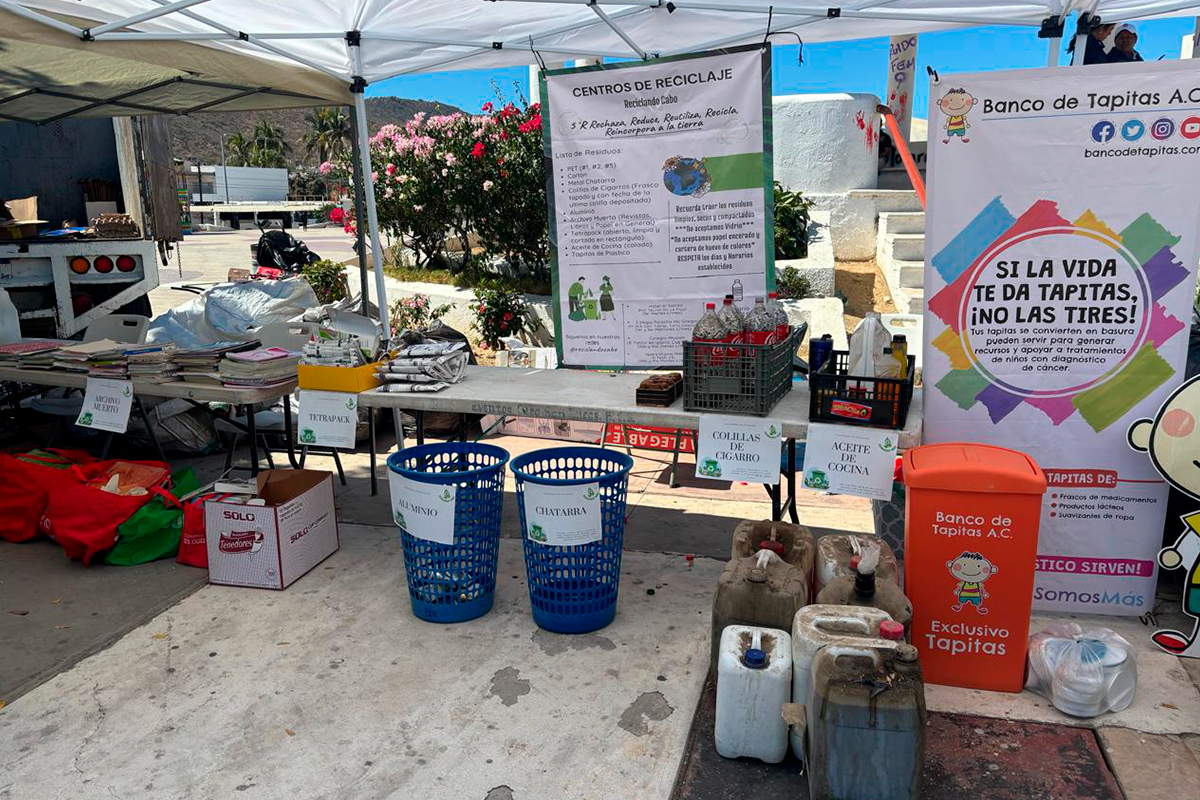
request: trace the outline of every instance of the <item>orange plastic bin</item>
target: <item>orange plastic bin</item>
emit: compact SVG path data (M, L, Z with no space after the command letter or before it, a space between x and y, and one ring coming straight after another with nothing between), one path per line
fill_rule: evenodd
M904 453L903 470L906 487L905 554L905 590L914 607L910 641L918 648L926 682L987 690L1020 692L1023 685L1042 500L1047 484L1044 473L1029 455L1001 447L967 443L948 443L917 447Z

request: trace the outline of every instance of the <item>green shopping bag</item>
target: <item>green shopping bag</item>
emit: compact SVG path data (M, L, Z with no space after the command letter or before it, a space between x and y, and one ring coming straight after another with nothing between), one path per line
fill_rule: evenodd
M180 543L183 521L183 510L177 502L171 502L160 496L153 499L140 508L126 521L118 526L116 543L105 558L105 563L111 565L132 566L176 555ZM202 487L192 469L189 467L172 474L171 491L175 498L182 497Z

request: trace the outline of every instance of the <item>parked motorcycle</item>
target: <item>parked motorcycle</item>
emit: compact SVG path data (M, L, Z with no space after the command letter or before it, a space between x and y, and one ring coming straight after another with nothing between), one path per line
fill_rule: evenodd
M298 274L304 266L320 260L319 255L310 251L303 241L295 238L284 229L266 229L262 223L256 223L261 233L258 243L252 246L252 263L257 277L275 279Z

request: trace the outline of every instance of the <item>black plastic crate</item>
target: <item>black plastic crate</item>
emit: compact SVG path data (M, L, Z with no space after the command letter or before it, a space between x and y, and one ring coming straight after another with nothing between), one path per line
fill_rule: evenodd
M744 414L765 416L792 387L793 355L797 346L797 332L793 328L784 342L766 345L684 342L684 411Z
M905 425L915 383L915 356L908 355L908 374L906 378L870 378L847 375L849 352L842 350L833 350L818 372L810 373L810 420L899 429Z

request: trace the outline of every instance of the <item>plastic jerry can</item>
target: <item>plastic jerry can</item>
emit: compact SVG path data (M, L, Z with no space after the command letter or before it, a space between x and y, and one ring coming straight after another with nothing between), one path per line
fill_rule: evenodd
M926 715L924 687L916 648L904 643L886 655L872 648L832 645L821 649L814 658L812 699L807 717L808 756L807 767L811 800L911 800L918 796L920 775L924 757Z
M711 668L716 670L722 632L729 625L748 625L785 630L789 630L797 611L808 603L809 591L807 576L799 569L768 550L760 550L754 555L730 560L720 577L713 602L712 625Z
M903 627L892 620L887 613L878 608L813 604L800 609L795 616L792 628L792 703L806 706L809 702L812 683L812 664L817 652L827 646L834 645L868 647L881 650L895 650L903 636ZM791 735L792 750L801 761L805 758L802 728L793 728Z
M996 691L1020 692L1023 686L1037 554L1039 525L1047 479L1035 461L1023 453L991 445L948 443L918 447L905 452L903 467L906 485L905 544L906 589L915 609L909 636L920 652L924 672L930 683Z
M786 562L801 570L810 586L814 562L814 544L811 530L804 526L774 521L745 521L738 522L734 532L731 557L736 559L754 555L761 549L770 549Z
M814 597L837 576L852 576L851 560L854 556L861 555L864 549L872 545L878 545L880 550L880 558L876 576L882 580L889 580L900 585L900 575L896 558L890 546L877 536L870 534L836 534L821 537L816 543Z
M913 617L913 606L898 585L889 580L877 580L877 568L881 549L867 545L862 556L856 556L851 560L855 565L853 576L837 576L817 594L817 603L863 607L876 607L887 613L894 620L907 628Z
M788 746L787 727L782 715L783 705L789 702L791 691L791 637L784 631L732 624L721 632L715 719L715 742L718 753L725 758L752 757L768 763L777 763L783 760Z

